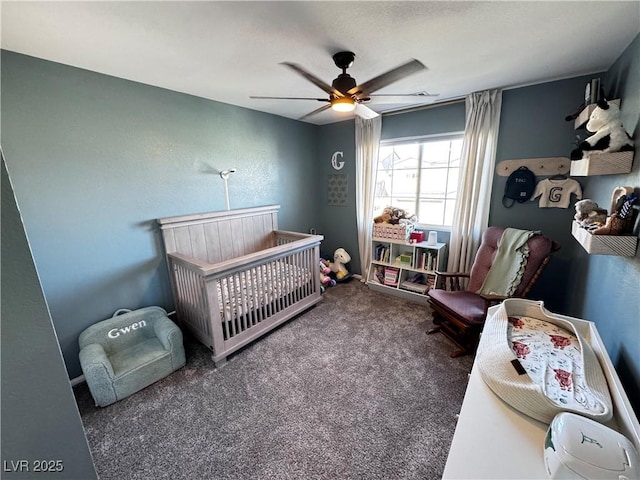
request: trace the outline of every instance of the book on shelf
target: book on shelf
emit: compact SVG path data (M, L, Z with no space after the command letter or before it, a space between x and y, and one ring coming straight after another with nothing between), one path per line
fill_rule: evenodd
M385 271L384 267L380 266L376 266L373 273L372 278L372 280L378 283L383 284L384 284L385 276Z
M417 293L424 294L429 290L429 286L426 284L418 283L409 281L405 281L401 283L400 287L409 291Z
M423 270L431 271L437 269L437 255L430 251L426 252L423 252L420 256L419 262L417 267Z
M374 260L382 262L389 262L390 252L390 248L387 246L383 244L379 244L375 246L374 255Z
M384 271L384 284L390 286L397 286L398 284L398 280L399 270L394 268L387 267Z

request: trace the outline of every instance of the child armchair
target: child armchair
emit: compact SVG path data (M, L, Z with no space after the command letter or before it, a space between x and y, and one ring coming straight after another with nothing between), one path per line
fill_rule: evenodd
M81 333L79 340L81 366L91 393L97 405L104 407L130 395L165 377L185 365L185 356L182 334L179 328L168 318L165 310L159 307L149 307L121 314L122 310L117 311L113 318L96 323Z

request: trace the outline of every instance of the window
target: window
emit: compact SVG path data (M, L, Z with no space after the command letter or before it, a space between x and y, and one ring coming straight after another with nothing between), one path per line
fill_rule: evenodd
M436 226L451 226L457 193L458 176L462 143L462 134L449 136L427 137L415 140L383 142L380 147L376 178L376 186L374 196L374 212L379 213L388 205L404 209L417 215L419 223Z

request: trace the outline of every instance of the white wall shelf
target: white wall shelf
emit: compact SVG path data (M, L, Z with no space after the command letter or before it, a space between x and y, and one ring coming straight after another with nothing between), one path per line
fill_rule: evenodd
M584 151L582 159L571 161L570 172L570 176L589 176L615 174L625 174L631 172L635 152L631 151L608 153ZM582 128L588 121L597 104L591 104L586 106L575 120L574 125L575 129ZM620 99L610 100L610 102L620 107Z
M634 235L593 235L579 225L576 221L572 221L572 234L585 250L587 253L595 255L610 255L631 257L635 255L638 242L638 237Z
M633 151L622 151L624 152L607 153L585 152L583 159L571 161L570 176L588 176L597 175L620 174L630 173L632 168L634 153Z

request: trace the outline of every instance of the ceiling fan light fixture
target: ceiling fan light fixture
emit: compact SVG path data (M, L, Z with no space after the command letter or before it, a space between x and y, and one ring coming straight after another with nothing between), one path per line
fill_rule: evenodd
M355 108L355 102L352 98L346 97L337 98L332 101L331 106L334 111L341 112L352 112Z

